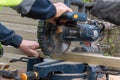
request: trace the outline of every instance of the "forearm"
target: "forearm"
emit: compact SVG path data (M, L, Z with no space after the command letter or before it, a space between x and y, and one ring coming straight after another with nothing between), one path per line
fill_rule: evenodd
M20 46L22 39L22 37L14 33L16 32L13 31L8 29L4 26L1 24L0 25L0 40L3 45L10 45L16 47L16 48Z
M16 10L17 10L17 12L21 13L22 16L24 16L36 19L44 19L42 20L47 19L48 19L52 17L56 14L56 9L53 5L49 0L23 0L23 2L17 6L13 8Z

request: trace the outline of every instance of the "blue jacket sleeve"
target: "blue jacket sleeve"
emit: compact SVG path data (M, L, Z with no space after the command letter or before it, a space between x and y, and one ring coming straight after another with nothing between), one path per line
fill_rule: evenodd
M31 17L35 19L42 19L42 20L50 18L54 16L55 16L56 12L56 10L52 3L50 1L46 0L36 0L32 7L31 8L30 12L25 16ZM23 16L24 16L24 15L23 14Z
M13 46L17 48L20 46L22 39L22 37L14 33L16 32L13 31L8 29L4 26L1 24L0 25L0 40L3 45L9 45Z
M35 19L39 19L43 20L48 19L54 16L55 16L56 12L56 10L55 6L52 4L53 3L48 0L23 0L23 2L19 5L14 7L14 8L19 14L20 12L23 17L25 16L28 17Z

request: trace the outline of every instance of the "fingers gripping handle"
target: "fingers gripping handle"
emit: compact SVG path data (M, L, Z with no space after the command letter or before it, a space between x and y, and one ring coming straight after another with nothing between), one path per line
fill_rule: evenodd
M64 3L69 7L72 5L78 6L78 12L67 12L62 15L62 17L61 15L59 19L62 20L60 19L65 19L73 21L82 21L83 22L87 20L87 17L84 10L86 10L82 8L84 8L84 2L83 2L80 0L64 0Z

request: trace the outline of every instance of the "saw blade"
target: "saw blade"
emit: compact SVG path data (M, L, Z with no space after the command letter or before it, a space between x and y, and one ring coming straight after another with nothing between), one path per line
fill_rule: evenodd
M66 51L69 49L71 43L71 41L66 41L66 40L63 40L63 37L62 36L63 34L62 33L63 30L64 30L65 26L61 26L58 28L61 29L61 32L56 32L54 36L54 43L55 43L55 47L53 51L53 54L62 55L65 54ZM60 31L60 30L59 31Z
M59 55L61 55L65 54L65 53L69 48L71 42L67 41L59 41L59 39L56 43L56 46L53 52Z

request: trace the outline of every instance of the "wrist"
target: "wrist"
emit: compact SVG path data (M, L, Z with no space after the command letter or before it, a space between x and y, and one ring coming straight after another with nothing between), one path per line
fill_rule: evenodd
M20 45L22 42L23 38L20 36L16 34L15 34L13 38L10 43L10 45L16 48L20 47Z

